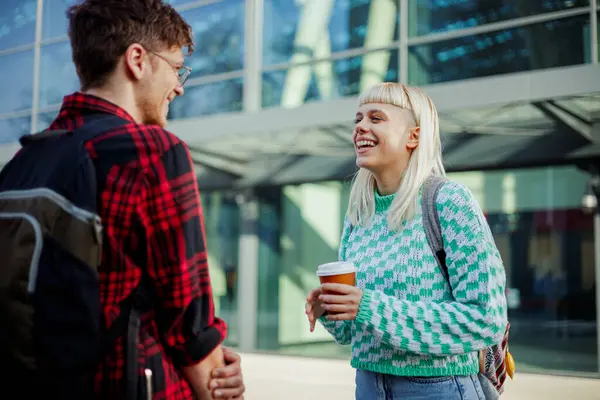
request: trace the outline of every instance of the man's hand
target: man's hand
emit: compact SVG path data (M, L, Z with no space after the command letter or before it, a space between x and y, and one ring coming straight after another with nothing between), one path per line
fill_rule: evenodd
M322 294L318 297L323 303L323 308L328 311L327 320L333 321L350 320L355 320L359 310L360 304L362 300L363 294L362 290L354 286L334 283L326 283L321 286L322 291L328 292L326 294Z
M245 386L243 380L241 366L241 359L239 355L226 347L223 347L223 354L226 366L222 368L216 368L212 373L210 384L214 399L242 400L245 390Z
M306 300L305 311L309 321L310 325L310 332L313 332L315 328L316 320L323 315L325 311L322 306L322 302L318 299L321 294L321 288L319 288L312 290L308 295Z

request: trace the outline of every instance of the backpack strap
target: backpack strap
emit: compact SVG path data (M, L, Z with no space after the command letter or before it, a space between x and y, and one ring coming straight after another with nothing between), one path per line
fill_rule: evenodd
M73 136L83 142L90 140L105 132L117 128L130 122L122 118L112 114L106 114L102 114L94 115L86 118L84 124L80 127L72 131L64 129L49 130L45 130L38 133L22 135L19 139L19 141L22 147L50 138L54 138L65 134Z
M98 356L98 362L102 361L105 356L113 347L118 339L125 334L125 355L126 399L138 400L138 340L140 332L142 314L152 309L154 299L152 290L150 289L152 284L144 273L138 286L131 295L120 304L120 313L108 330L102 323L103 331L101 338L101 344Z
M125 367L125 371L127 379L126 388L126 399L138 399L138 380L139 382L138 369L139 364L138 357L138 343L141 325L141 316L153 307L153 297L150 288L151 283L145 272L139 284L133 295L133 300L128 313L124 309L122 313L128 315L126 331L126 339L125 350L126 354Z
M58 129L56 130L45 130L38 133L22 135L19 139L19 142L23 148L35 142L45 139L49 138L58 137L62 135L72 133L68 130L62 129Z
M427 239L440 269L446 280L449 284L449 276L446 261L446 256L444 248L443 239L439 218L436 206L437 202L437 197L440 189L447 180L445 177L432 175L424 182L422 197L422 215L424 228Z
M78 139L82 142L86 142L95 138L101 134L115 129L132 122L124 119L113 114L100 114L98 115L90 116L85 119L84 125L76 129L73 134L74 138Z

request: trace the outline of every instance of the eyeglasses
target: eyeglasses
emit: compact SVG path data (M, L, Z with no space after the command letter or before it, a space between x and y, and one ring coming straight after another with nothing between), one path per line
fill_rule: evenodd
M164 56L154 52L149 52L165 61L170 66L174 69L178 69L177 72L180 86L183 86L186 81L189 77L191 73L192 69L189 67L184 65L179 67L179 63L173 61L169 59Z

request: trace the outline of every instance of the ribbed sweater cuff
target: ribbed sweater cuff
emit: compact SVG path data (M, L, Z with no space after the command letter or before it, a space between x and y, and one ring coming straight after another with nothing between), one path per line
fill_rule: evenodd
M371 321L373 316L372 308L373 294L372 290L364 289L362 298L356 319L357 323L362 325L367 323Z

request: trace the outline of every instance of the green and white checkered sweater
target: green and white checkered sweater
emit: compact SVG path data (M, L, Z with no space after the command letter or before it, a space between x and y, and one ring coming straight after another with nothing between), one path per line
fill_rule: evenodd
M339 253L340 260L352 261L358 268L356 285L364 291L356 320L335 322L319 319L339 344L352 344L352 366L358 369L400 376L432 376L469 375L479 372L477 351L501 341L507 321L504 268L488 225L479 206L468 189L457 183L449 181L438 191L437 206L443 235L451 289L447 283L427 242L420 212L404 224L402 231L389 231L387 223L387 211L394 197L375 195L376 211L371 226L356 226L351 229L349 219L345 221Z

